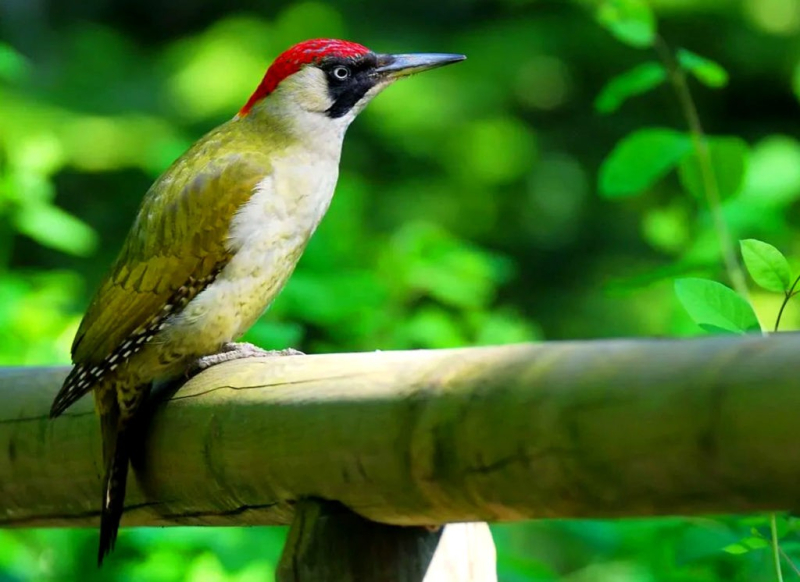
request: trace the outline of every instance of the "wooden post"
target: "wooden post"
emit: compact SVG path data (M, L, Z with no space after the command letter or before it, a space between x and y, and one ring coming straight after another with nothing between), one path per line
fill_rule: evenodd
M277 582L496 582L495 548L487 523L466 523L452 524L437 529L420 526L390 526L366 520L337 503L314 500L304 500L298 503L285 549L278 568Z

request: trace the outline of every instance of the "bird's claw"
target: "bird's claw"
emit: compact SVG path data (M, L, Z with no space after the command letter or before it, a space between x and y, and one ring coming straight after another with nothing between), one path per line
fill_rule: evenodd
M265 350L249 343L241 342L225 342L218 353L201 357L194 361L189 367L187 371L187 377L190 378L211 367L222 363L239 359L254 357L272 357L304 355L303 352L290 348L279 350Z

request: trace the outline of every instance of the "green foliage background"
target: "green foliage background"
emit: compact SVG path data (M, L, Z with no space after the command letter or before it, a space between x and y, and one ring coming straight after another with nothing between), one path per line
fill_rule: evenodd
M310 1L0 0L0 365L64 364L85 303L116 254L147 185L194 140L240 108L274 56L298 40L319 36L349 37L382 52L464 52L467 62L396 84L372 103L348 132L335 201L286 289L247 338L266 347L293 346L308 352L448 347L574 338L700 334L672 290L675 277L707 277L728 283L693 161L686 160L685 121L647 40L652 28L646 6L653 8L660 34L671 46L687 48L680 61L696 75L690 83L704 126L721 145L713 156L732 239L757 238L777 246L797 268L800 183L800 3L796 0L574 0ZM495 527L500 576L503 581L648 581L775 580L767 543L767 517L548 522ZM264 580L274 568L286 532L282 528L211 529L123 530L117 552L100 573L94 566L96 531L0 531L0 581L104 579L204 582ZM783 297L751 288L751 299L763 325L773 322ZM783 551L794 557L800 547L794 520L778 520ZM790 304L781 328L796 328L799 313ZM619 22L619 12L633 11L631 22Z

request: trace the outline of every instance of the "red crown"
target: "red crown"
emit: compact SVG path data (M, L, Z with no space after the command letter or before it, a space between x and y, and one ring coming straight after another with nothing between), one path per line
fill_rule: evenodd
M317 62L328 56L335 56L344 58L361 56L370 52L368 48L356 43L337 39L313 39L296 44L278 56L269 68L260 84L240 111L239 115L246 115L256 102L270 94L284 79L300 70L305 65Z

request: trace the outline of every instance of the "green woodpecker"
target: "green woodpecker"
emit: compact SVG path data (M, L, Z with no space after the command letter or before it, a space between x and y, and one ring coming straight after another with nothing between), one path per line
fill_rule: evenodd
M96 293L79 328L72 347L73 368L54 401L50 415L56 417L87 392L94 391L96 409L101 419L105 466L98 563L113 549L123 508L134 421L153 381L178 377L199 358L213 363L261 352L244 344L231 344L257 320L285 284L333 197L345 130L369 101L398 78L465 59L462 55L440 54L379 55L356 43L321 38L301 43L281 54L269 68L259 86L238 114L200 139L161 176L147 192L117 260Z

